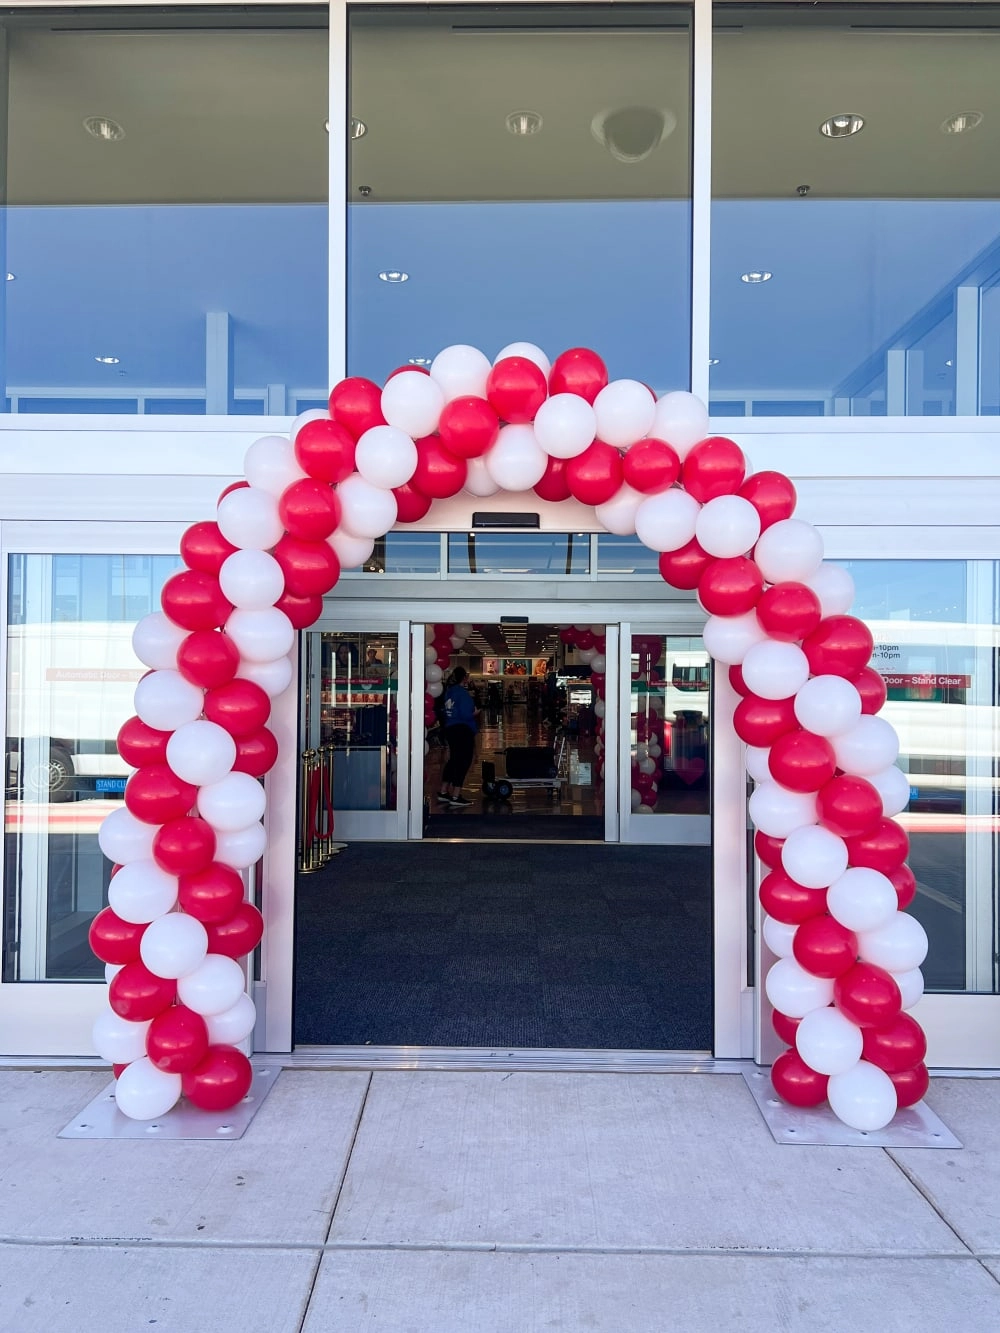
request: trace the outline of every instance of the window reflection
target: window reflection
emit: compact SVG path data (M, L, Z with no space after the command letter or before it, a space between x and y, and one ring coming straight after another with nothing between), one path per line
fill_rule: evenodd
M507 533L471 532L467 534L448 534L448 574L454 576L492 575L522 577L536 575L587 575L590 568L590 539L588 534L570 533Z
M708 815L710 808L710 710L711 664L700 637L642 633L631 636L631 806L634 814L661 814Z
M321 657L320 698L320 743L334 746L333 806L339 810L391 810L396 809L397 746L398 633L375 631L344 631L311 636L314 651L317 636Z

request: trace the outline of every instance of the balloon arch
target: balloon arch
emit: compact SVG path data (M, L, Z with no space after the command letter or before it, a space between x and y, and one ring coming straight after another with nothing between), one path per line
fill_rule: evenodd
M139 621L132 643L149 670L135 688L135 714L118 733L119 754L134 771L123 804L102 823L100 845L113 864L108 906L94 919L90 943L108 971L108 1005L94 1024L94 1048L115 1066L117 1106L136 1120L160 1117L183 1095L202 1109L227 1109L247 1094L252 1068L237 1044L250 1035L255 1015L240 962L261 940L265 922L245 896L243 874L264 852L265 775L277 759L278 743L267 725L272 699L290 687L296 631L315 623L342 567L359 566L392 525L422 519L436 498L534 490L546 502L573 498L594 508L599 525L658 551L661 576L676 588L695 590L707 614L704 644L741 696L733 719L755 787L749 802L758 857L769 870L760 887L765 940L777 958L765 979L777 1033L789 1045L771 1069L776 1092L798 1107L828 1102L839 1119L860 1130L878 1129L927 1090L926 1038L908 1012L922 994L927 935L906 909L916 893L905 832L894 820L910 796L893 727L877 715L886 698L885 682L869 664L874 640L865 625L848 614L854 587L847 570L824 562L821 536L795 513L795 487L779 472L752 473L735 442L708 434L707 410L688 392L654 393L636 380L612 380L594 351L572 348L551 364L540 349L522 342L505 348L493 362L471 346L449 346L426 371L402 367L381 388L367 379L346 378L332 392L328 409L299 416L288 438L269 435L249 447L244 479L222 492L214 520L193 524L179 543L185 567L165 582L159 611ZM429 718L448 656L464 635L442 626L427 645ZM637 777L636 806L654 790L649 772Z

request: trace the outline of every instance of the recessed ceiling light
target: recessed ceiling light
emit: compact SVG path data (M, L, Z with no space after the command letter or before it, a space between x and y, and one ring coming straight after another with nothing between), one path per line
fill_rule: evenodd
M99 355L94 358L98 363L106 365L116 365L120 363L120 358L113 356L105 356Z
M10 282L16 280L16 275L13 273L8 271L6 275L6 281Z
M708 363L710 367L717 366L720 362L720 358L710 358Z
M122 140L125 136L125 131L119 123L109 118L101 116L91 116L84 119L83 126L90 135L102 141L113 142Z
M408 364L422 367L431 366L433 358L421 357L408 358Z
M386 270L380 272L378 276L380 280L387 283L397 284L407 282L410 276L405 272L400 270Z
M749 271L741 274L741 281L747 284L754 285L764 283L771 280L773 275L768 271L758 270L760 271Z
M823 122L819 127L820 133L829 138L839 138L848 137L858 133L863 129L865 121L860 115L853 113L840 113Z
M973 130L982 124L984 118L983 113L976 111L966 111L955 114L944 121L941 125L941 131L946 134L959 134Z
M352 116L350 124L350 136L352 140L357 140L365 136L368 132L368 128L365 122L358 118Z
M953 366L953 361L952 359L948 359L945 363L945 364L948 368Z
M527 137L537 134L543 127L543 118L539 114L532 111L516 111L509 114L505 119L505 126L510 134L520 137Z

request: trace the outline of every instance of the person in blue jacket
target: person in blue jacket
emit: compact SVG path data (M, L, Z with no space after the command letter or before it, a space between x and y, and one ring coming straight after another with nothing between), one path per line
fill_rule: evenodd
M461 795L462 786L472 762L477 727L475 703L465 684L467 673L463 667L456 667L443 697L445 737L449 748L449 756L442 773L442 788L439 794L440 803L462 808L472 803Z

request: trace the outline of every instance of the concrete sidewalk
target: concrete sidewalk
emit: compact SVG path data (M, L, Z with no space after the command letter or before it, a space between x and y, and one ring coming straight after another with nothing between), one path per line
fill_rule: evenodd
M524 1333L595 1330L601 1333L837 1331L926 1333L1000 1330L1000 1081L935 1079L927 1101L966 1145L962 1151L787 1147L774 1144L741 1078L734 1075L285 1071L240 1142L66 1141L55 1135L108 1081L103 1072L0 1073L0 1329L5 1333L357 1333Z

